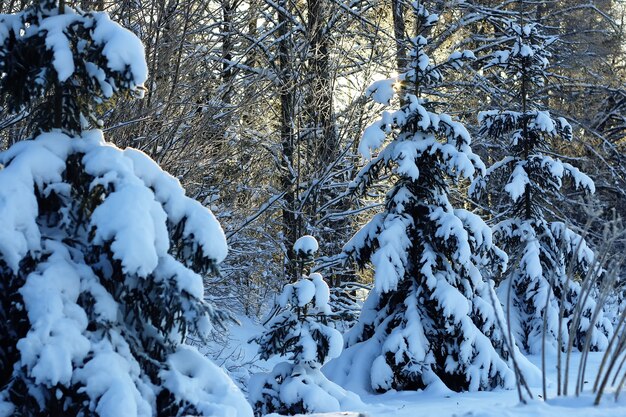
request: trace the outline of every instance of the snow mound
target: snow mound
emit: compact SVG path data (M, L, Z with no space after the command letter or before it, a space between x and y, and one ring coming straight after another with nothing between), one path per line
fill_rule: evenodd
M169 356L167 361L170 368L159 373L164 385L181 400L194 404L196 409L203 415L208 415L217 417L246 416L249 412L247 401L241 392L224 372L194 348L189 346L181 346L177 351Z
M296 254L301 257L310 257L314 255L319 249L319 245L315 237L309 235L305 235L296 240L294 244L293 249Z

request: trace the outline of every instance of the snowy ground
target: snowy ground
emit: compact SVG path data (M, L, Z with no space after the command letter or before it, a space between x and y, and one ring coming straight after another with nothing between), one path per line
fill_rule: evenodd
M320 417L358 417L360 412L369 417L561 417L626 417L626 394L616 403L612 392L606 395L599 407L593 407L594 396L590 392L596 372L602 357L602 353L591 353L587 367L586 380L586 389L580 397L556 398L556 372L554 368L555 360L548 360L548 401L543 401L540 396L542 391L540 381L530 386L536 399L525 405L519 403L517 390L502 390L490 392L457 393L443 389L434 389L418 392L390 392L379 395L370 394L360 396L367 407L362 410L350 410L356 413L315 414ZM249 369L252 365L252 372L269 369L272 363L255 360L256 346L245 342L263 329L248 319L244 319L242 327L232 327L231 338L226 348L219 348L220 358L215 362L230 369L235 379L246 381ZM579 354L574 354L571 361L571 368L577 369ZM532 356L528 358L538 366L542 365L540 356ZM237 367L239 363L247 363L246 367ZM575 386L572 381L569 388L572 392ZM212 351L217 352L216 346ZM569 379L574 380L575 375Z
M368 404L368 409L364 410L369 417L454 417L551 417L555 416L572 417L590 417L601 416L622 417L626 416L626 398L622 398L617 404L612 397L607 395L600 407L593 407L594 398L589 389L579 397L556 398L556 374L554 370L550 372L547 403L538 397L542 393L541 385L530 387L536 399L523 406L519 401L516 390L505 390L490 392L458 393L450 392L391 392L380 395L362 396L362 400ZM592 352L587 375L595 373L601 359L601 354ZM531 361L540 366L540 357L531 357ZM579 356L575 355L571 364L577 364ZM594 380L589 376L587 380L592 384ZM570 384L570 391L575 388Z

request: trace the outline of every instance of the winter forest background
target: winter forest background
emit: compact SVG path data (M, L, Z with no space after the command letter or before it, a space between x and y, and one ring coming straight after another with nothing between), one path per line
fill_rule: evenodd
M619 0L227 0L205 1L151 0L2 0L0 8L0 416L241 416L346 411L398 415L372 402L401 401L437 413L438 402L461 393L481 391L508 392L521 403L556 397L589 399L578 404L587 416L626 413L624 399L613 409L601 409L609 393L617 399L626 379L626 310L624 306L626 183L626 142L625 33L626 2ZM417 390L431 394L411 400L394 394ZM555 410L541 407L518 415L553 415Z

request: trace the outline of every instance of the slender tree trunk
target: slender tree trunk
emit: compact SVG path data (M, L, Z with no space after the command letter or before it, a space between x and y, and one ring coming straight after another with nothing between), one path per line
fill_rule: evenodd
M525 67L521 69L521 101L523 122L522 133L524 144L524 159L528 160L531 151L533 146L530 142L528 130L527 107L527 100L529 75ZM531 190L529 186L531 184L527 184L524 195L524 215L526 220L531 219L532 215L532 197ZM519 2L521 6L520 15L520 26L524 26L524 2L523 0ZM529 169L526 169L526 173L530 180L531 173Z
M340 217L320 223L331 211L345 212L349 210L350 201L345 199L321 211L320 206L337 197L338 192L330 184L337 179L332 176L323 178L329 166L335 163L338 171L342 170L341 162L337 163L337 159L342 157L339 137L335 119L333 90L336 76L331 65L330 52L332 45L331 19L337 10L333 10L333 3L326 0L308 0L307 5L308 18L307 27L309 45L308 64L310 84L307 103L308 126L310 130L310 139L312 160L306 164L312 167L311 175L323 180L309 196L307 201L303 202L309 221L320 242L321 256L331 256L341 253L341 246L353 231L349 217ZM353 281L355 277L352 271L340 269L326 275L331 286L339 286L342 282ZM349 182L349 178L345 177L339 180Z
M309 67L312 80L309 102L309 113L311 117L314 139L315 153L317 161L317 169L322 168L334 160L338 152L338 140L333 118L333 75L331 71L329 59L329 35L326 28L329 4L323 0L308 0L308 11L309 55Z
M259 15L259 0L249 0L249 7L247 13L247 26L248 36L252 44L257 36L258 31L257 27ZM246 62L246 66L253 67L257 65L257 61L256 48L252 48L247 57Z
M283 229L283 241L287 254L284 271L287 279L292 280L298 279L293 245L298 237L298 217L296 211L296 187L293 167L295 146L294 123L295 106L294 83L290 59L291 46L290 42L290 20L286 14L289 6L288 0L281 0L277 11L279 28L278 29L279 45L278 43L279 67L281 80L280 91L280 131L282 152L281 169L281 188L286 192L284 199L282 211Z
M233 102L233 88L232 84L233 78L233 70L231 62L233 58L233 39L234 29L233 20L236 9L236 4L235 0L222 0L222 57L223 61L222 66L222 81L224 90L222 96L222 101L227 105L231 105Z
M406 71L408 62L407 59L406 33L405 28L405 6L403 0L391 0L393 23L394 35L396 43L396 67L398 74L400 74Z
M55 128L60 129L63 127L63 102L64 90L61 82L57 79L55 83L54 104L54 120L53 124ZM60 0L58 6L59 14L64 14L65 10L65 0Z

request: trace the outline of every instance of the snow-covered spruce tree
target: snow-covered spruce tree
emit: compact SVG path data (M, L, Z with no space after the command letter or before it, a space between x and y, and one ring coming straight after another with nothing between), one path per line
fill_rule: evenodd
M271 372L257 374L252 377L249 384L249 399L257 415L261 416L270 413L277 413L285 415L340 411L362 406L359 397L345 390L327 379L321 372L321 367L330 359L336 358L341 352L344 340L339 332L328 325L328 319L332 312L329 306L329 288L319 273L311 273L292 284L288 284L281 295L279 301L280 310L267 325L267 332L255 339L258 344L261 359L267 359L275 355L286 357L288 361L277 364ZM297 240L293 249L300 260L313 255L319 246L312 236L304 236Z
M141 59L131 47L139 41L129 32L116 30L117 26L106 13L79 13L66 6L64 0L35 0L29 8L20 13L0 16L2 28L0 32L0 87L3 93L0 100L9 112L26 111L31 114L31 124L40 132L63 127L68 133L78 133L90 122L100 123L95 112L107 101L114 99L116 94L129 94L142 97L144 88L135 81L145 76L145 66L136 61Z
M412 40L411 60L406 72L395 79L376 81L367 92L377 102L387 104L394 94L393 85L399 83L400 110L385 113L364 131L359 150L368 158L372 149L383 148L358 174L354 186L366 189L384 169L392 169L394 185L387 194L384 210L372 218L343 248L360 266L371 264L374 270L374 287L366 301L358 323L347 335L348 348L338 360L331 362L325 370L332 379L355 389L372 389L376 391L420 389L441 381L452 390L484 390L502 386L511 387L515 382L503 334L497 323L497 316L503 317L501 307L493 307L494 290L481 273L481 269L501 269L506 262L506 255L493 245L491 231L479 217L463 209L454 209L449 201L449 181L472 176L484 170L484 165L470 148L470 136L463 125L437 110L437 104L427 99L442 81L442 71L457 68L474 55L470 52L454 53L441 65L434 65L425 52L429 28L437 22L438 16L430 13L418 2L412 2L419 32ZM392 140L382 146L388 136ZM359 379L361 386L353 385Z
M521 24L509 19L503 19L498 23L502 33L499 45L507 48L490 53L484 70L492 69L493 77L499 77L499 85L508 85L517 101L513 109L482 112L479 116L481 134L505 143L509 154L488 169L485 176L474 181L470 192L478 198L485 197L491 189L503 190L508 202L498 204L495 209L499 223L494 226L494 240L510 255L510 267L497 292L506 308L510 308L512 330L524 349L531 353L541 353L545 314L546 326L546 347L553 352L557 349L560 329L563 349L568 343L572 315L577 303L581 303L581 320L574 334L573 345L580 348L589 334L591 350L604 349L607 345L607 336L612 333L611 323L600 314L593 328L589 325L596 304L591 297L579 297L581 288L575 277L584 277L594 265L594 254L583 238L562 221L558 221L553 206L565 200L561 192L565 180L570 180L574 187L587 193L594 193L593 181L573 166L555 157L554 141L572 141L572 128L564 118L554 117L537 102L533 100L533 92L538 87L543 87L548 77L549 48L557 39L543 35L536 24Z
M217 366L183 342L190 331L205 338L212 325L228 318L204 301L202 274L213 271L228 251L222 229L210 211L185 195L180 183L144 154L134 149L122 150L104 142L102 132L81 130L96 108L119 93L140 95L147 76L143 47L137 37L110 20L107 14L78 12L51 1L39 1L18 15L0 15L0 94L13 111L35 111L34 128L41 133L0 153L0 308L0 416L61 416L142 417L191 415L249 416L253 414L243 395Z

